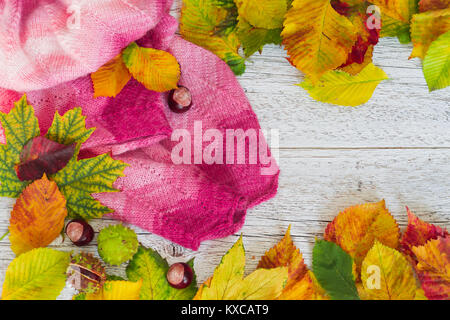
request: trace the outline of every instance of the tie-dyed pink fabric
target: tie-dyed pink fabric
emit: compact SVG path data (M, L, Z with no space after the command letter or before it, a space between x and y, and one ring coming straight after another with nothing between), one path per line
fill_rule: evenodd
M81 106L89 127L98 128L82 149L83 155L93 155L110 151L114 157L131 164L125 171L126 176L118 179L115 185L122 192L116 193L95 194L95 198L116 211L111 216L125 222L133 224L189 248L197 249L202 241L227 236L239 230L244 222L246 210L275 195L278 183L278 166L272 175L261 175L262 164L190 164L175 165L171 159L171 149L179 142L169 139L174 129L187 129L193 137L194 121L202 121L203 132L212 127L223 132L227 129L259 129L258 121L242 89L227 65L211 53L176 36L177 22L168 13L172 0L106 0L86 1L64 0L54 1L0 0L0 88L0 104L2 112L8 112L25 91L29 102L35 107L42 133L49 127L56 108L61 114L74 107ZM89 74L114 57L133 40L143 46L166 50L172 53L180 63L182 76L179 84L189 88L193 96L193 107L182 115L171 112L166 103L167 95L149 91L132 79L116 98L93 98L93 89ZM80 9L80 30L67 29L68 9L76 3ZM3 133L0 137L5 143Z

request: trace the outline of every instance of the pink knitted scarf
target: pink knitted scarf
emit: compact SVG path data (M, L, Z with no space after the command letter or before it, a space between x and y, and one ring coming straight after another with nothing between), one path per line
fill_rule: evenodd
M171 150L179 142L170 140L174 129L186 129L193 137L194 121L202 121L202 131L213 128L223 132L227 129L259 129L258 121L242 89L228 66L213 54L176 36L177 22L168 12L173 0L98 0L94 1L70 0L47 1L43 0L0 0L0 89L0 110L7 113L24 92L35 109L43 133L50 125L56 109L61 114L79 105L87 117L87 126L98 128L84 146L83 155L92 155L107 152L131 165L125 171L126 176L118 179L115 185L122 192L97 194L95 198L116 211L111 216L125 222L133 224L189 248L197 249L202 241L227 236L239 230L244 222L246 210L275 195L278 182L278 166L273 175L261 175L261 168L272 164L264 165L258 160L256 164L174 164L171 158ZM114 57L131 42L137 40L139 45L168 51L174 55L180 64L182 75L180 84L190 89L193 97L193 107L182 115L171 112L167 104L167 95L149 91L132 79L116 98L94 98L90 74ZM79 18L79 28L68 28L68 20ZM210 144L203 141L202 149ZM78 9L79 17L73 17ZM6 139L0 134L1 142Z

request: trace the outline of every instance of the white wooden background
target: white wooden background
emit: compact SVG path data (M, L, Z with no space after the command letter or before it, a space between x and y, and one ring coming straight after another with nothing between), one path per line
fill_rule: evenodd
M281 171L279 191L275 198L249 211L242 231L247 255L247 270L252 272L262 254L281 239L288 225L292 224L293 239L304 255L305 260L310 266L312 249L315 237L321 237L325 227L340 211L351 205L385 199L388 207L403 229L407 221L405 204L421 218L444 227L450 228L450 88L429 93L422 72L419 59L407 60L412 47L399 44L396 39L382 39L375 51L374 62L385 70L391 80L381 83L370 102L357 108L334 106L313 101L303 89L293 85L301 81L302 75L285 60L285 50L277 46L266 46L262 55L257 54L249 59L246 72L239 80L252 104L263 128L280 130L280 163ZM171 263L195 258L195 269L200 283L208 278L223 255L237 239L238 235L203 243L197 252L190 251L159 237L134 227L142 244L158 250ZM0 283L3 283L6 268L14 257L7 237L0 242ZM2 198L0 202L0 234L6 232L14 199ZM67 240L63 243L58 238L51 246L61 250L79 250ZM115 221L104 219L91 222L96 231ZM108 269L112 273L124 276L124 266ZM59 298L71 299L72 291L67 287ZM174 6L174 14L178 15L181 1L177 0ZM96 241L85 250L96 253Z

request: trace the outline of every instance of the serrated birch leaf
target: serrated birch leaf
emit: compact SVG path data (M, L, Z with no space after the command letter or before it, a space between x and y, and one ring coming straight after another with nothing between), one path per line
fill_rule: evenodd
M145 86L149 90L160 92L164 92L176 88L180 77L180 67L175 57L168 52L151 48L146 48L138 46L134 41L122 52L122 58L127 68L134 78Z
M128 279L132 281L143 279L143 282L140 296L141 300L191 300L197 291L195 274L192 282L186 289L176 289L170 286L166 278L166 275L169 269L169 265L166 260L161 257L158 253L150 248L145 248L140 246L137 252L127 266L126 271ZM187 263L193 268L193 260Z
M66 112L63 116L59 115L58 111L55 112L54 118L51 126L48 130L46 136L49 139L56 142L67 145L74 143L82 143L86 141L91 135L95 130L95 128L86 129L85 119L86 117L82 115L82 109L78 107Z
M287 4L286 0L235 0L236 5L238 9L239 16L247 21L253 26L257 28L270 29L274 29L283 27L283 22L287 9Z
M312 98L318 101L339 105L348 106L357 106L365 103L370 100L374 91L380 82L388 78L385 72L381 69L370 63L358 74L353 76L343 71L330 71L324 74L318 82L314 84L313 80L308 77L299 85L303 88L308 91Z
M428 241L425 245L411 248L416 256L418 263L416 267L416 270L423 289L427 298L431 300L450 300L450 237L448 236Z
M277 298L281 293L288 276L288 268L258 269L244 279L245 257L245 252L241 236L233 246L223 257L220 263L216 268L212 277L205 282L199 289L194 299L199 300L221 300L250 299L254 300L261 299L266 299L268 300Z
M423 62L423 71L430 91L442 89L450 85L450 31L447 32L438 37L430 46Z
M437 39L441 35L450 30L450 8L439 10L426 12L414 15L411 24L411 39L414 46L410 59L417 57L424 59L431 43Z
M66 282L66 270L70 261L70 253L62 252L47 248L38 248L25 253L14 259L8 267L3 285L2 296L2 300L49 300L56 299L64 287Z
M372 247L376 239L383 244L392 248L397 248L399 244L399 228L395 220L389 212L385 205L385 201L383 200L377 203L368 203L351 207L340 213L332 222L327 225L324 236L325 240L332 241L336 243L354 259L358 270L363 260L367 253Z
M180 32L183 38L214 53L220 58L227 63L236 75L242 74L245 70L245 59L238 54L238 50L240 46L239 40L234 32L227 35L220 36L216 35L217 29L220 25L228 16L228 9L216 5L214 0L185 0L181 11L180 26Z
M61 192L66 199L69 217L81 217L85 219L98 218L107 213L112 211L91 197L91 193L112 192L119 191L112 186L117 178L124 175L123 171L127 165L121 161L115 160L107 154L100 155L96 157L82 160L77 160L77 151L75 155L67 165L67 166L51 177L57 184Z
M91 77L93 85L94 91L94 99L101 96L106 97L116 97L121 91L129 81L131 79L131 75L124 63L122 59L122 55L120 54L118 55L95 72L91 73Z
M67 215L67 211L65 206L66 202L59 190L55 182L48 180L45 174L41 179L35 181L27 187L24 190L17 200L11 213L10 224L9 228L10 232L9 238L11 243L11 248L16 255L19 255L35 248L48 246L61 232L64 226L64 219Z
M277 29L268 29L258 28L254 27L242 18L239 18L236 33L244 49L244 54L248 57L259 51L261 52L264 45L269 44L281 44L281 28Z
M106 281L103 286L101 290L96 293L91 294L89 293L85 295L83 300L140 300L140 293L143 281L141 280L136 282L115 280L113 281Z
M321 287L325 289L329 296L334 300L359 300L359 298L355 283L353 272L353 261L351 257L335 243L317 239L313 251L313 273Z
M295 246L290 235L290 227L289 227L284 237L281 241L268 251L267 251L258 264L257 268L263 268L270 269L278 267L288 267L288 279L282 293L278 298L280 300L302 300L325 299L325 297L314 283L308 274L308 270L305 264L301 253Z
M401 241L401 248L402 252L414 258L414 254L412 251L412 247L425 245L429 240L438 238L448 236L448 231L432 224L427 223L421 220L412 213L407 206L408 224L406 229L402 236Z
M438 10L448 8L450 7L450 0L420 0L419 2L419 6L420 12L424 12L434 10Z
M417 287L412 267L405 257L399 252L394 249L387 247L376 241L373 247L368 251L367 255L363 261L361 269L361 278L365 293L367 298L373 300L411 300L415 298Z
M345 17L336 12L332 7L329 0L294 0L291 9L287 12L282 33L283 43L288 53L290 62L309 77L313 82L317 82L325 72L335 69L345 63L350 52L356 40L356 30L352 23Z
M21 192L30 182L19 181L14 166L20 162L20 154L25 144L31 139L40 135L40 131L37 119L34 114L34 110L32 106L27 104L26 94L21 99L13 104L15 105L8 114L0 113L0 119L4 132L7 144L5 145L0 145L0 196L13 197L18 197Z

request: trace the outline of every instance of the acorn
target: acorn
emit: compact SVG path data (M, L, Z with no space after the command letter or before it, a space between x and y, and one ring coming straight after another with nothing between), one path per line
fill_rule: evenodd
M94 293L101 289L106 280L106 271L100 260L96 258L90 253L83 252L73 256L69 265L67 273L68 281L70 285L81 293Z
M187 287L192 283L193 277L193 272L191 268L188 264L184 263L176 263L171 265L166 275L167 280L170 286L177 289L183 289Z
M77 246L82 246L86 245L90 243L94 237L94 230L85 220L81 219L72 220L66 225L65 232L69 239Z
M170 91L168 99L168 103L171 110L176 113L183 113L187 111L191 108L192 104L192 96L189 89L183 86L178 86L178 88L171 91Z

